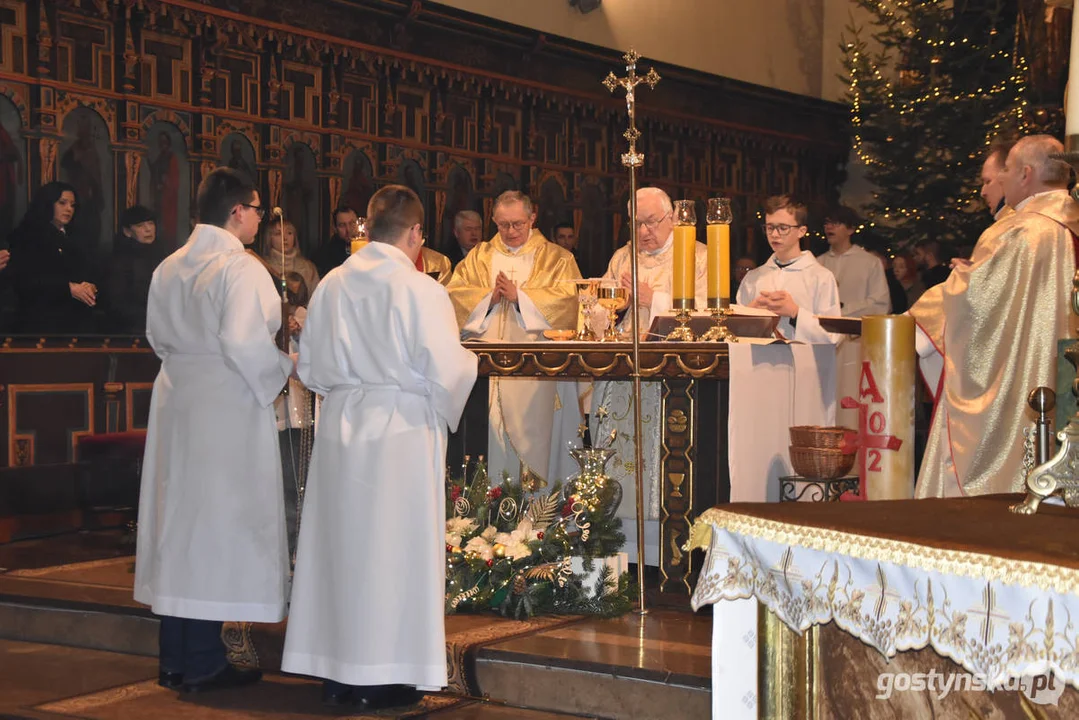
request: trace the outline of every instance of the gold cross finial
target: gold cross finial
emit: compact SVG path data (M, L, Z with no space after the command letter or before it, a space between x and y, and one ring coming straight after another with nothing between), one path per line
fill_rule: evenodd
M642 82L647 84L650 88L654 88L661 78L654 68L650 68L647 74L643 76L638 75L636 71L636 65L641 56L631 48L623 57L626 63L627 76L619 78L611 71L603 81L603 85L612 93L620 87L626 91L627 112L629 116L630 126L624 135L629 142L628 152L622 155L622 162L627 167L639 167L643 164L644 156L636 150L636 141L641 136L635 125L635 88Z

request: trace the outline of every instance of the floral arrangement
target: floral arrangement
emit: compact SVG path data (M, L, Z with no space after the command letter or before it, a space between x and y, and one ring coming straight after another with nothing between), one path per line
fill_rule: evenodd
M594 562L618 553L625 541L620 521L614 514L622 492L618 484L588 470L582 457L593 460L587 467L594 471L597 452L604 465L614 451L602 449L581 449L571 451L582 465L582 473L566 483L541 488L532 476L516 482L507 475L492 485L482 458L473 465L467 457L460 478L447 477L446 534L446 613L491 610L518 617L552 613L618 615L630 610L635 592L628 572L618 577L605 564L592 587L585 584L585 575L595 572ZM583 567L585 574L574 571L574 566Z

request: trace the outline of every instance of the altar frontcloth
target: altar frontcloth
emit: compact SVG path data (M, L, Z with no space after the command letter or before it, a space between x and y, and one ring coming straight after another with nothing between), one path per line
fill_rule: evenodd
M989 687L1007 687L1011 678L1027 678L1051 672L1057 681L1079 689L1079 510L1051 505L1034 517L1011 514L1007 507L1023 499L1019 494L950 499L833 503L731 504L701 514L691 544L708 550L692 600L694 608L715 603L713 662L714 717L755 717L772 698L757 694L770 684L756 672L758 649L738 640L757 635L757 603L776 621L803 636L829 623L887 657L928 647ZM872 687L877 676L856 679Z

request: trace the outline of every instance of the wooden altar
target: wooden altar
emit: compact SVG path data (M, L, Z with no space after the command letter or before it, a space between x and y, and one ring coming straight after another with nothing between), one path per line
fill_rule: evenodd
M697 559L683 550L693 520L711 506L728 502L730 487L727 449L728 385L728 346L723 343L690 343L652 342L640 344L641 382L663 382L662 407L660 533L660 593L689 596L699 571ZM479 356L479 377L457 432L451 437L447 463L460 466L466 454L474 458L487 453L488 429L488 381L490 376L562 379L583 378L630 380L633 370L631 342L494 343L469 340L463 344Z

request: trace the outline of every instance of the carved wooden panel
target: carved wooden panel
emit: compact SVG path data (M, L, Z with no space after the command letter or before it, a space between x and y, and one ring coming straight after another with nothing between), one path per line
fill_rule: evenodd
M114 220L149 170L126 159L146 148L147 118L183 117L182 182L166 186L177 198L160 198L163 207L177 207L175 232L182 237L184 210L200 179L219 163L237 167L255 179L266 198L290 201L302 224L300 243L308 253L330 234L331 207L337 200L363 204L382 183L403 182L422 193L428 236L447 250L455 212L468 208L484 215L485 235L493 234L489 213L493 198L508 188L544 194L543 224L569 220L579 228L581 271L600 275L615 248L625 240L626 173L619 160L625 149L625 101L602 88L599 77L624 70L618 52L583 52L571 42L552 37L521 43L531 31L467 16L444 6L416 2L406 21L384 8L311 0L302 4L233 0L226 11L210 3L34 3L0 0L0 90L19 105L27 147L23 196L45 181L78 171L67 157L77 125L62 123L75 109L101 116L79 121L92 132L100 191L89 193L88 215L101 220L92 237L101 255L108 251ZM812 213L834 199L848 150L844 107L662 65L663 80L655 90L640 90L637 112L647 162L638 182L666 188L677 199L730 195L735 209L733 253L751 248L760 199L787 189L805 195ZM287 140L301 135L313 152L313 166L290 156ZM297 172L310 180L302 190L295 184ZM362 163L347 159L363 147Z
M94 433L94 385L89 383L60 383L56 384L12 384L7 386L7 408L9 435L8 466L21 466L37 464L70 462L75 459L75 451L79 438ZM61 417L67 422L56 422Z
M190 40L144 30L142 34L142 93L158 99L183 103L190 102L192 64Z
M59 80L107 90L113 90L113 25L105 21L69 13L60 13L57 25L57 76Z
M27 72L27 21L26 4L15 0L0 0L0 71L9 73L22 74Z

